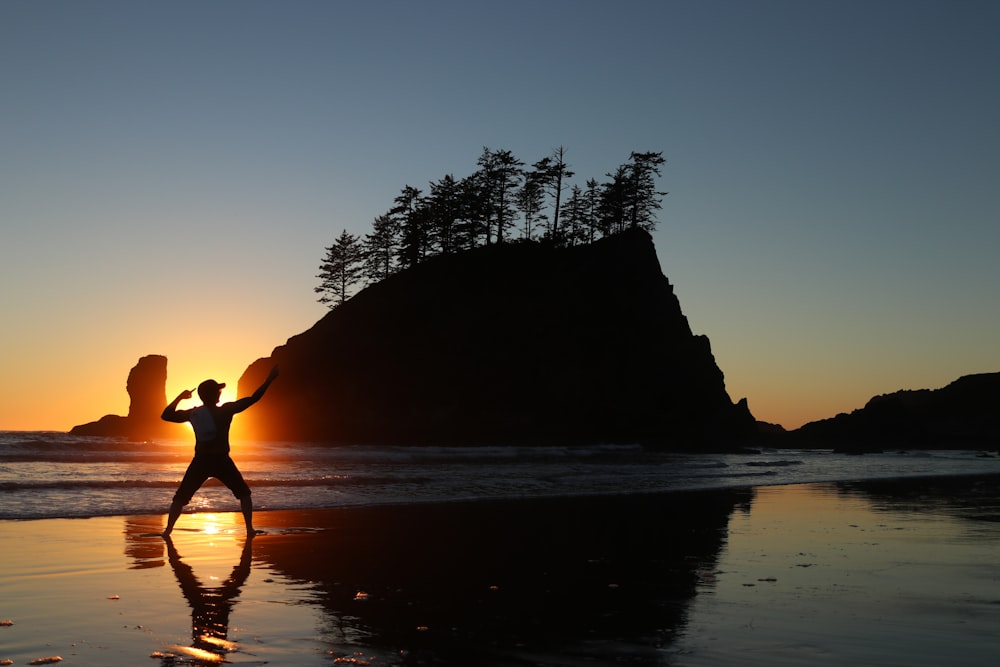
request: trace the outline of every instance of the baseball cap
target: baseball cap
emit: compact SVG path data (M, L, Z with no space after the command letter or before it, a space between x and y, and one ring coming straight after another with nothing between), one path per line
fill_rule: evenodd
M212 379L208 379L199 384L197 389L199 397L203 398L209 394L216 393L227 385L224 383L220 383Z

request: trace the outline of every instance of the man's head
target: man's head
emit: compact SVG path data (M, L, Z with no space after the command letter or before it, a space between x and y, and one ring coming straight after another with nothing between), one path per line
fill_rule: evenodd
M219 383L209 378L198 385L197 392L203 403L212 405L216 405L220 399L221 389L225 387L225 383Z

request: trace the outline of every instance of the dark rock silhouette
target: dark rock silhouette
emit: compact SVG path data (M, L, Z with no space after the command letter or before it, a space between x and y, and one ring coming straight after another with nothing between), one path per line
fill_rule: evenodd
M487 247L430 259L366 289L322 318L314 326L250 366L239 381L239 395L247 395L276 363L283 375L255 412L244 415L244 425L256 438L334 443L435 443L440 444L637 442L666 447L695 448L736 443L756 430L746 402L732 403L706 337L693 335L670 284L661 271L650 234L635 230L588 245L557 249L542 244L520 243Z
M1000 372L965 376L940 389L905 390L874 397L862 408L848 414L842 413L832 418L809 423L789 433L789 445L831 447L847 451L869 451L887 448L996 449L1000 446Z
M167 376L167 357L160 355L148 355L139 359L136 365L129 372L126 388L130 398L128 416L106 415L97 421L73 427L69 433L76 435L89 435L123 437L135 440L144 440L163 437L181 437L182 431L177 425L164 422L159 418L167 402L165 389Z

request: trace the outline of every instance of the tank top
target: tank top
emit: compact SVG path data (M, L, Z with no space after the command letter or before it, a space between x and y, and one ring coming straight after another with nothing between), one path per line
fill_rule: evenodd
M224 410L222 406L213 408L204 405L193 409L189 415L189 420L192 425L196 437L195 454L229 454L230 446L228 437L232 414Z

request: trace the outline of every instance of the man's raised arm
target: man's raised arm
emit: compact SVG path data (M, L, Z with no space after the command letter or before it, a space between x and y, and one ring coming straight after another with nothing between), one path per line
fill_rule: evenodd
M235 412L240 412L246 409L260 400L274 379L278 377L279 373L278 366L273 367L268 376L265 380L251 396L240 399L235 402Z

